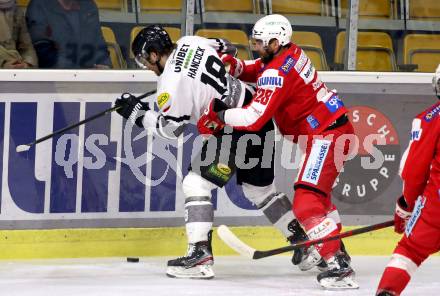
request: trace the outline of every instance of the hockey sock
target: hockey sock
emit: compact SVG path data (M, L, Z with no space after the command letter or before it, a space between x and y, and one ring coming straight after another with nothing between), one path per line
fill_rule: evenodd
M333 219L336 223L339 231L342 231L342 226L340 216L338 211L335 205L333 203L329 212L328 210L327 217Z
M275 184L271 184L267 186L257 186L246 183L243 183L242 189L246 197L256 205L258 209L260 209L268 219L286 238L292 235L288 228L289 223L295 219L291 208L291 202L287 196L283 193L276 192Z
M280 230L285 237L288 237L293 234L288 230L288 226L291 221L294 220L294 216L291 210L291 203L288 198L284 193L277 193L272 196L270 201L262 207L260 208L269 220L276 228Z
M209 197L188 197L185 202L185 214L186 230L188 239L188 243L193 244L197 242L204 241L208 241L208 232L211 230L213 221L213 206L211 202Z
M412 274L417 270L418 266L413 260L404 255L398 253L394 253L383 274L381 280L379 284L378 291L382 291L383 290L392 292L399 296L408 283L410 279Z
M208 241L208 232L211 230L213 221L213 207L210 196L211 192L216 186L199 175L191 171L190 171L183 181L181 186L186 197L185 202L185 216L186 230L188 239L188 243L193 244L202 241Z
M410 275L404 270L399 268L387 266L383 274L378 287L377 294L383 291L394 293L393 295L399 296L410 280Z

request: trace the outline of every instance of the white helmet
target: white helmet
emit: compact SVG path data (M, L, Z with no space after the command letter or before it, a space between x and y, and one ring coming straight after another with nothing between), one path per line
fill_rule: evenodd
M270 40L275 39L279 41L282 46L289 44L291 41L292 31L292 27L288 19L282 15L276 14L271 14L273 15L268 15L258 20L254 26L252 30L252 38L263 41L263 46L265 47L269 45Z
M432 83L435 93L440 100L440 64L439 64L433 77L432 82Z

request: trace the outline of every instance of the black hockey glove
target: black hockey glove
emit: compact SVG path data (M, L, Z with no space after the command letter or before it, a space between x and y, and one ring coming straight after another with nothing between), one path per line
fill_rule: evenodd
M144 113L150 109L149 104L144 102L141 102L140 99L129 93L123 93L120 98L117 98L115 102L115 106L119 106L120 108L116 110L118 114L140 127L143 128L143 123Z

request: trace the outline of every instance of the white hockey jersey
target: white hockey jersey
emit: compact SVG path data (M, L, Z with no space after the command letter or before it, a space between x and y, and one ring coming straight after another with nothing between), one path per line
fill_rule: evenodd
M227 74L225 68L216 51L221 45L221 40L216 40L195 36L185 36L177 41L177 48L172 52L165 65L164 70L158 80L157 91L157 105L159 109L159 114L153 111L148 111L144 119L144 127L155 127L157 133L161 136L167 138L175 138L179 136L187 123L197 121L209 103L214 98L222 99L229 107L242 107L247 86L242 82Z

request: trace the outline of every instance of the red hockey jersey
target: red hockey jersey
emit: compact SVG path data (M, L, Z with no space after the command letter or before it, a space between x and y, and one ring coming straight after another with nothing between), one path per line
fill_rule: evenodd
M288 49L265 65L260 59L245 62L243 73L238 77L243 81L256 83L257 89L251 103L244 108L234 108L226 110L224 119L226 124L230 125L237 129L254 131L258 130L269 120L273 117L283 135L302 135L319 134L328 127L337 119L347 111L335 91L329 91L326 86L319 78L310 60L301 48L291 43Z
M413 207L415 201L420 194L430 198L440 198L440 112L440 103L437 103L418 115L412 122L411 139L409 145L402 158L400 166L400 173L403 180L403 194L410 207Z

